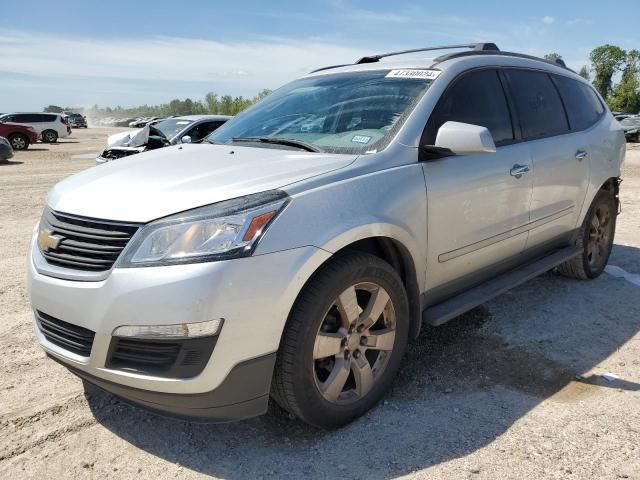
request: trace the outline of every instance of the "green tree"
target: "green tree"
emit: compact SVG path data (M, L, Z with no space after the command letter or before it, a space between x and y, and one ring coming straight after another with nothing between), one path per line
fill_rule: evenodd
M44 106L43 112L50 113L59 113L63 112L63 108L59 106L55 105L49 105L45 107Z
M633 49L626 54L624 67L620 82L614 87L608 100L611 110L633 113L640 112L640 51Z
M583 65L579 72L579 74L580 76L587 80L590 80L590 74L589 69L587 65Z
M618 46L607 44L596 48L591 52L590 57L595 77L594 76L593 85L603 97L607 100L612 90L612 83L614 74L619 71L621 67L624 63L626 58L626 52Z
M556 62L556 60L561 60L563 59L561 55L555 52L554 52L544 55L544 57L545 59L552 62Z

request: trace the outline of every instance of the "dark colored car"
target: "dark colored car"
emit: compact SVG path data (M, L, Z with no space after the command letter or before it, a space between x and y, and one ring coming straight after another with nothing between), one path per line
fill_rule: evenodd
M2 137L0 137L0 161L8 160L9 159L13 157L13 149L10 143L6 138Z
M86 117L83 116L77 113L72 113L67 116L67 119L71 128L88 128L87 124Z
M620 124L623 126L624 130L625 137L628 142L633 142L638 143L640 140L640 116L635 116L629 117L620 120Z
M26 150L31 143L35 143L38 139L38 135L35 129L28 125L17 123L7 122L0 120L0 135L8 140L13 150Z

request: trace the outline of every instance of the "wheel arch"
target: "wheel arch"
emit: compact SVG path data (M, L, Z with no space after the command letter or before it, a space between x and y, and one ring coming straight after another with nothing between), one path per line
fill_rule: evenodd
M419 334L421 326L420 276L415 257L405 243L398 239L387 235L371 235L360 236L340 243L333 242L329 251L326 247L322 248L332 254L317 267L300 288L291 307L292 312L300 296L307 286L324 267L336 257L351 252L359 252L371 254L390 264L399 275L406 290L409 306L410 319L409 336L410 340L416 338Z
M602 190L610 192L614 197L618 213L620 210L620 201L619 197L620 187L622 180L621 176L613 176L607 178L594 188L590 189L583 205L577 224L578 228L582 224L596 196Z

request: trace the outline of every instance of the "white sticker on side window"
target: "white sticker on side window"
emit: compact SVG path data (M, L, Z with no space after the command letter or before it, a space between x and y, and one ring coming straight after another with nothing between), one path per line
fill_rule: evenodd
M438 70L410 69L399 69L397 70L392 70L384 77L389 78L400 78L417 79L432 80L437 78L441 72Z

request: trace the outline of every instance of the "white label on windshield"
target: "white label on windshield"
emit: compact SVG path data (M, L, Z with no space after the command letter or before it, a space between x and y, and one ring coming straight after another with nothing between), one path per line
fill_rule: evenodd
M352 137L351 142L356 143L366 144L369 143L372 137L370 136L360 135L356 135Z
M406 69L400 69L398 70L391 70L386 76L386 78L402 78L417 79L432 80L437 78L441 72L437 70Z
M176 125L185 125L191 123L190 121L180 121L176 122Z

